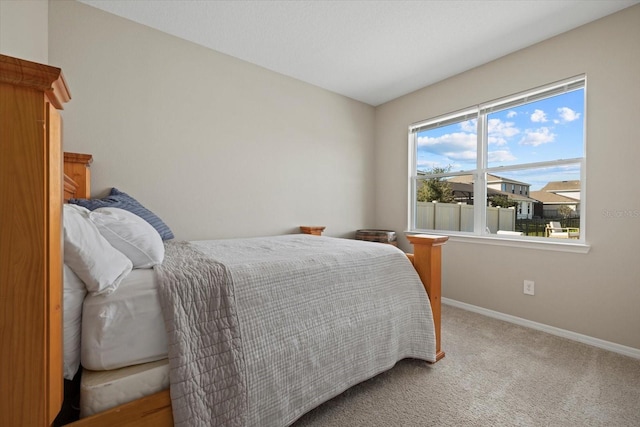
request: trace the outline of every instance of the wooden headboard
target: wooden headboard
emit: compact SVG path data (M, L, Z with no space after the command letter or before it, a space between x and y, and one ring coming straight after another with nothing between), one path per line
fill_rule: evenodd
M64 152L64 201L66 202L72 198L90 198L91 182L90 165L93 160L92 155L86 154Z

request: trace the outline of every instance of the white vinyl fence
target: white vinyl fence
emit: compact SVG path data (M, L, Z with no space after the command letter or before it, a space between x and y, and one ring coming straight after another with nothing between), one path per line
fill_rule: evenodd
M421 229L440 230L461 231L472 232L474 223L473 211L474 205L444 203L422 202L418 202L416 214L416 228ZM497 233L498 230L507 231L515 231L516 210L512 208L507 208L487 207L487 226L491 233Z

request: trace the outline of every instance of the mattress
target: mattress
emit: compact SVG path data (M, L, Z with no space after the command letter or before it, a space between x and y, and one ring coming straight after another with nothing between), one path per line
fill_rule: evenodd
M80 407L80 417L83 418L125 403L153 394L169 387L169 368L167 359L157 361L110 371L97 371L83 370L81 382Z
M115 292L107 295L87 295L83 305L81 348L81 361L83 368L91 370L110 370L132 365L159 360L167 357L167 338L157 292L156 272L152 269L134 269L123 281Z

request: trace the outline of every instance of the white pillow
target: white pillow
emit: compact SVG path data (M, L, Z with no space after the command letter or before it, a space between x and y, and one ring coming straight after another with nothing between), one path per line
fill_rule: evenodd
M124 209L108 207L91 210L90 217L103 237L115 248L127 256L133 262L133 268L149 268L162 263L164 256L164 245L161 237L154 227L141 217Z
M89 218L89 210L77 205L65 204L63 212L64 236L64 261L85 284L89 292L95 295L110 293L116 290L121 281L132 269L132 262L123 254L116 249L101 235L96 226Z
M65 263L63 273L64 292L63 305L64 309L63 313L64 363L64 379L72 380L79 368L80 364L82 326L81 326L83 302L87 292L84 284L72 270Z

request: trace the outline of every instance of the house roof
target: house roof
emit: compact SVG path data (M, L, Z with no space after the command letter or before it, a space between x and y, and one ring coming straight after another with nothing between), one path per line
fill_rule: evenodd
M565 181L552 181L546 184L540 191L553 192L579 191L581 190L580 180L569 180Z
M506 178L491 174L487 174L487 182L489 183L502 182L522 185L527 186L531 184L511 179ZM453 177L447 180L450 182L454 182L473 183L473 174L468 174L466 175L462 175Z
M467 175L455 176L448 179L446 180L449 182L461 183L465 183L472 184L474 180L473 175L469 174Z
M550 192L546 191L531 191L530 196L541 202L545 204L573 204L580 203L580 200Z
M537 200L519 194L515 194L498 190L491 188L487 188L487 194L489 197L499 195L505 196L512 201L521 202L523 201L536 202ZM463 195L467 195L473 197L473 184L464 182L457 182L449 180L450 185L452 190L456 196Z
M511 200L519 202L525 201L527 202L531 202L535 203L539 200L529 197L523 195L506 192L500 191L497 192L499 193L506 196Z
M527 186L530 186L530 184L512 179L506 178L491 174L487 174L487 180L489 183L496 182L502 182L516 184Z

